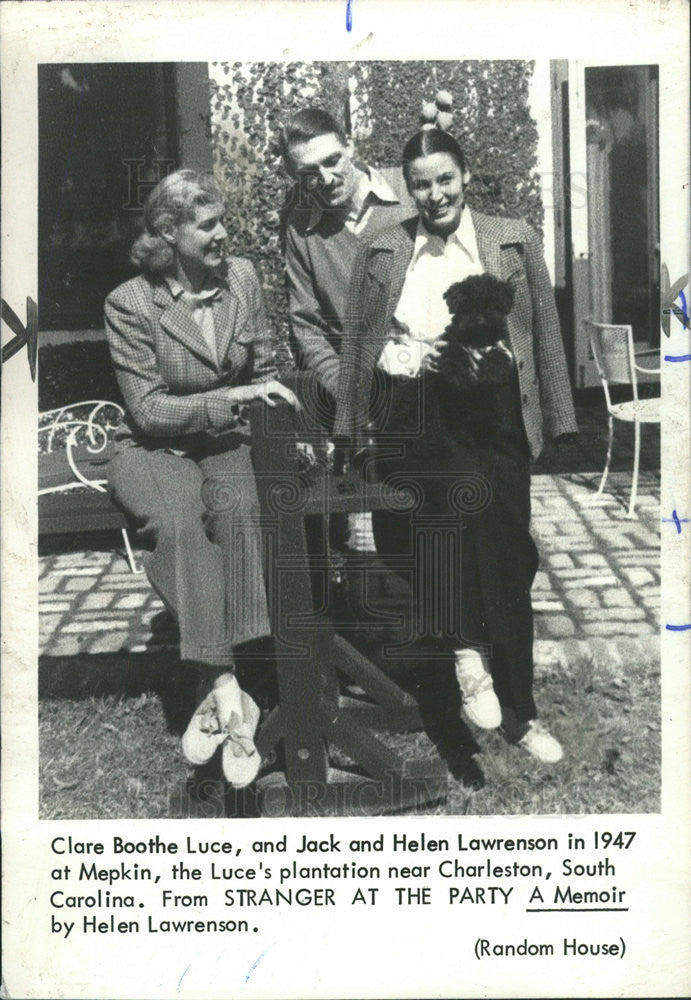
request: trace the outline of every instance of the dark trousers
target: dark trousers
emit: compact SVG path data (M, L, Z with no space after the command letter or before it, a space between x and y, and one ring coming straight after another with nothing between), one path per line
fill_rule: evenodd
M530 532L530 478L529 455L515 384L505 386L496 400L491 424L497 431L488 438L480 421L477 434L459 420L452 435L447 428L454 422L429 413L414 394L422 392L421 379L412 383L390 380L392 430L378 438L382 451L396 443L396 431L410 414L424 415L417 435L400 439L400 456L379 460L379 474L394 484L399 479L415 485L417 498L413 512L373 511L373 531L378 554L393 570L409 563L408 579L412 582L411 612L417 637L435 639L455 648L466 645L490 647L493 683L499 701L523 722L537 716L533 695L533 619L531 588L540 558Z
M533 695L533 616L530 589L538 564L537 550L525 524L512 519L505 509L500 511L495 498L493 512L472 514L440 527L438 518L413 517L384 510L373 512L373 533L378 554L389 567L403 574L412 587L410 614L414 639L441 641L447 647L477 646L488 648L495 691L501 704L513 710L519 720L526 721L537 716ZM496 538L497 521L503 521L505 530Z
M150 582L180 624L180 658L219 667L232 666L234 646L270 633L265 585L263 577L259 506L247 435L233 432L196 446L189 455L179 456L161 448L131 444L121 447L109 466L109 479L114 501L136 521L140 538L154 546L145 568Z

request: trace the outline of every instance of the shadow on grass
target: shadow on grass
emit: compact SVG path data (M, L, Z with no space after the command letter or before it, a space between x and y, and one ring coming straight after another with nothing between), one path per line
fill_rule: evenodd
M483 773L474 757L481 749L470 730L461 717L461 700L452 655L441 658L437 656L427 659L423 656L410 667L396 671L395 679L399 686L414 697L418 705L423 724L423 731L435 747L439 755L446 764L452 777L468 788L477 790L484 786L485 780Z
M236 791L223 784L219 756L192 773L180 756L179 739L194 709L199 675L169 653L143 652L73 656L62 658L42 657L39 664L39 698L41 737L41 815L45 818L76 818L122 816L218 816L251 818L259 815L259 799L255 788ZM459 716L460 699L451 664L433 661L397 671L396 680L418 700L425 732L380 734L387 745L409 758L423 758L436 748L456 781L469 789L480 789L485 779L472 757L479 747ZM241 684L267 712L277 702L276 683L269 642L246 646L236 665ZM281 745L271 770L281 770Z
M120 698L135 698L147 693L156 694L160 700L169 733L179 735L184 731L196 706L197 687L200 677L199 671L179 661L176 653L145 651L139 652L121 651L112 653L78 654L65 657L40 656L39 661L38 690L40 700L81 700L114 696ZM270 709L276 702L276 681L270 645L258 642L247 646L237 656L237 673L241 686L251 694L262 709Z

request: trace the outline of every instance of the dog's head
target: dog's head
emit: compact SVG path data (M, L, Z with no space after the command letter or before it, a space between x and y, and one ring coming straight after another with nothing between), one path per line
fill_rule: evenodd
M478 348L490 346L507 337L507 327L506 318L513 304L514 289L511 284L486 274L470 276L460 282L455 283L443 294L452 317L445 336L450 339L456 339L466 346Z

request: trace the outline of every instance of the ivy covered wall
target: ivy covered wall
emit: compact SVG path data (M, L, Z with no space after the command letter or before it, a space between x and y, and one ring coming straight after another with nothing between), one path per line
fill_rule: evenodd
M475 207L490 214L527 218L536 229L541 230L543 214L539 180L534 170L536 164L537 128L530 114L528 99L532 63L515 60L500 61L360 62L352 65L353 135L358 152L365 161L379 167L400 163L401 151L408 138L420 128L420 110L423 101L432 101L438 88L443 88L452 98L453 122L449 129L464 150L471 175L468 198Z
M298 110L311 105L321 105L342 121L347 113L348 97L348 66L343 63L238 63L213 63L209 66L211 97L211 128L215 173L226 193L227 215L225 221L233 251L252 260L261 275L267 308L279 340L279 362L286 366L292 362L287 347L287 307L281 239L281 212L290 197L291 183L282 166L278 142L280 129Z
M453 99L453 125L449 128L465 149L472 178L468 194L472 205L490 214L526 217L537 229L541 229L543 213L536 163L537 129L529 111L528 92L532 64L524 61L411 62L215 63L210 65L212 141L216 174L227 194L227 226L234 251L253 260L262 275L268 308L282 347L281 358L287 364L287 309L280 235L281 210L289 197L290 183L282 168L277 141L281 126L298 110L315 104L324 107L345 122L360 158L378 167L398 166L405 141L420 127L421 102L432 100L438 87L449 91Z

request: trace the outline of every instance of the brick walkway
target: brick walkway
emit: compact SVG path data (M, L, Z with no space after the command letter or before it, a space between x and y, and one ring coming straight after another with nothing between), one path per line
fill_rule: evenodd
M627 520L622 500L628 497L629 473L613 473L610 484L618 499L609 493L595 499L596 474L578 472L533 476L533 531L542 560L533 593L536 616L536 659L539 667L556 662L564 665L579 651L620 664L622 659L639 651L654 662L659 656L660 601L659 502L659 479L652 471L642 473L636 520ZM121 550L87 550L47 554L40 557L40 651L50 657L76 654L157 651L176 647L175 627L143 574L132 575ZM373 548L366 520L357 525L352 542L361 550ZM111 544L118 545L119 537L114 533Z

